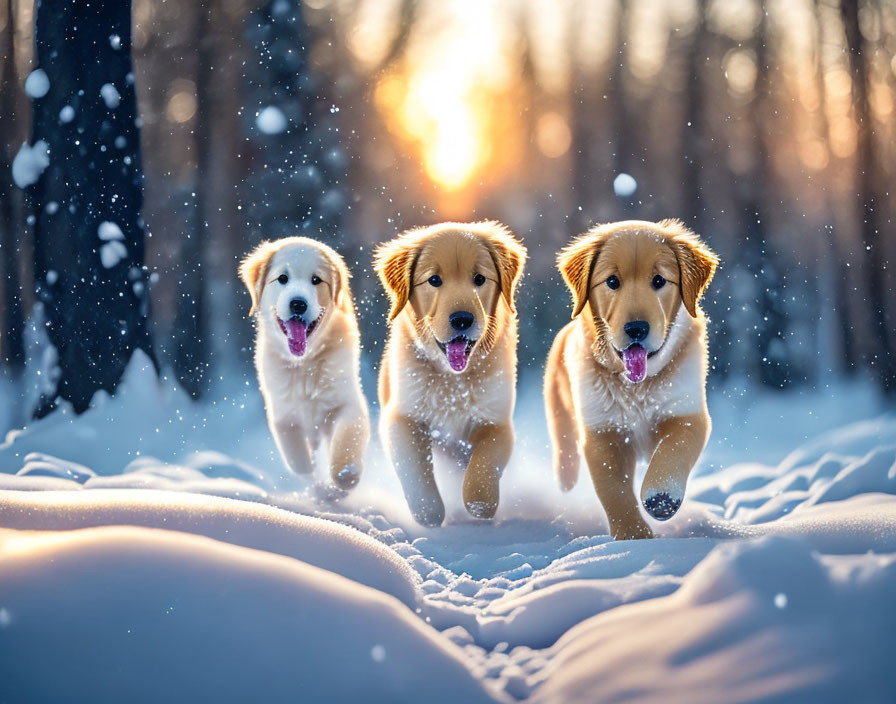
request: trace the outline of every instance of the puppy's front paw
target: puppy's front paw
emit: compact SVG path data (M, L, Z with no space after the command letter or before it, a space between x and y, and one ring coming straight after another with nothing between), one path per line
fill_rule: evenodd
M359 481L361 473L360 467L354 464L352 464L332 472L332 478L335 485L341 489L346 490L354 488Z
M615 540L625 540L648 539L655 537L653 532L644 520L640 520L631 525L617 526L611 531Z
M490 519L494 517L499 504L499 491L500 469L491 467L472 464L468 468L464 479L462 492L464 505L467 510L473 517L481 519Z
M645 508L649 515L659 521L665 521L672 517L679 509L682 503L682 498L663 491L657 492L650 492L645 498L643 502Z
M443 523L445 516L445 511L443 503L439 499L438 503L431 501L419 501L410 506L412 514L415 520L422 525L429 527L438 527Z
M470 515L479 519L489 519L493 518L497 510L497 504L485 501L471 501L469 502L465 502L465 506Z

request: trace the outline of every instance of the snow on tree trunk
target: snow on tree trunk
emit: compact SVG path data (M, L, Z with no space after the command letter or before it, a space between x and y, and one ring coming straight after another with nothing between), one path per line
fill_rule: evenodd
M332 245L342 245L339 227L347 203L342 181L347 160L341 145L336 119L339 108L326 100L308 66L309 36L299 0L271 0L249 15L246 35L255 55L248 65L249 103L244 115L254 164L253 172L248 178L242 193L247 212L249 234L253 241L293 235L320 237Z
M140 215L142 203L142 174L135 83L130 54L131 42L130 3L113 0L73 0L63 3L37 2L36 39L37 79L25 87L33 101L32 150L19 153L18 185L27 186L33 210L35 285L54 353L44 357L56 360L52 385L42 396L35 413L40 418L54 409L59 399L70 401L78 414L86 410L94 393L101 389L113 393L134 350L142 349L154 360L148 323L149 307L148 273L144 265L144 225Z

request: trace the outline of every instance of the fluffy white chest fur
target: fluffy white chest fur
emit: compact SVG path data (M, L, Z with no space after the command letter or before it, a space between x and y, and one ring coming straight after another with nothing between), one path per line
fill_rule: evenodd
M322 345L311 358L296 359L268 351L265 336L260 334L257 345L256 362L268 414L279 422L302 428L312 446L316 447L329 431L336 413L351 402L356 383L355 365L350 355L336 345L329 349Z
M404 369L395 368L391 371L401 380L397 386L397 408L400 413L428 427L434 441L447 445L466 443L473 428L480 425L505 422L512 412L515 393L515 380L509 371L498 366L488 374L480 373L479 366L487 364L487 360L473 360L467 374L455 374L449 371L443 360L432 359L419 352L414 362Z
M588 341L578 330L574 334L572 362L570 366L571 388L575 404L581 411L582 424L587 430L615 429L623 431L642 459L655 445L651 435L659 422L670 417L691 415L706 410L705 381L707 360L697 337L690 334L692 327L698 325L683 309L675 319L664 347L653 357L648 360L647 377L642 383L631 383L620 374L611 374L600 367L591 354Z

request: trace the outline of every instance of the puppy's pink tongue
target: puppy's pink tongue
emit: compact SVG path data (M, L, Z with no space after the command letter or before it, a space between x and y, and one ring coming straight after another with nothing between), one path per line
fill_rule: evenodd
M447 343L446 348L448 361L451 367L454 371L463 371L467 364L467 356L466 352L467 342L464 338L457 338Z
M631 382L636 383L642 382L646 375L646 364L647 352L641 345L633 344L623 351L622 355L624 364L628 378Z
M283 323L286 329L288 344L291 353L296 356L301 356L305 353L307 338L307 323L303 320L296 318L292 318Z

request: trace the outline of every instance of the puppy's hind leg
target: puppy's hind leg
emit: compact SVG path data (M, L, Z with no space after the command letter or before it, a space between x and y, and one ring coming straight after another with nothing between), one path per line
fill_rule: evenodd
M353 412L343 412L336 420L329 448L330 458L330 474L335 485L342 489L351 489L358 483L363 467L364 454L368 444L370 433L369 418L366 410L360 410Z
M275 441L287 466L294 472L301 475L310 475L314 469L313 455L306 434L301 426L287 421L280 421L271 424Z
M578 431L569 376L563 358L562 350L564 342L563 337L558 337L550 351L546 367L544 386L544 393L546 417L552 448L552 458L555 475L562 490L569 491L574 487L578 479L580 460L578 444Z
M416 520L423 525L432 526L442 525L445 515L445 509L434 478L431 437L425 427L405 416L388 417L384 416L382 437L401 484L411 512Z

